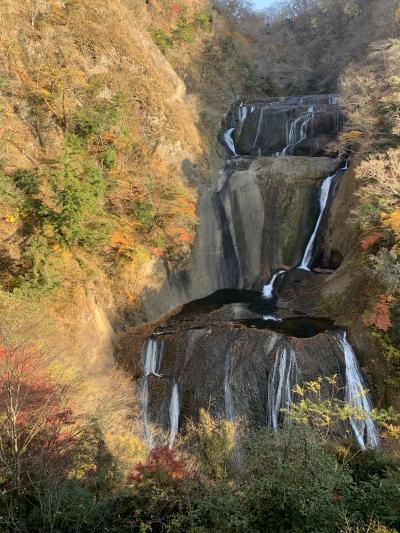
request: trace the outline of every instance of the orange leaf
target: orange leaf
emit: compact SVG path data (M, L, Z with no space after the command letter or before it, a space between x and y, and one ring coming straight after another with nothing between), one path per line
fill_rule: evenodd
M380 233L376 232L366 237L361 241L361 245L362 249L366 251L383 237L383 233Z

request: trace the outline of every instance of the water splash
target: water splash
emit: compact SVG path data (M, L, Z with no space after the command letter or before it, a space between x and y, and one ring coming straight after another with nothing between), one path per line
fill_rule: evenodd
M283 322L283 319L280 318L274 315L263 315L263 317L262 317L264 321L267 321L279 323Z
M172 449L174 444L175 439L178 432L179 424L179 412L180 408L179 405L179 393L177 381L173 383L173 384L169 409L170 427L169 448Z
M328 176L323 182L320 189L320 196L319 200L320 204L320 212L313 232L308 243L303 257L300 266L297 268L304 270L309 271L312 259L314 247L314 243L328 202L330 190L332 182L333 176Z
M351 426L359 445L362 450L369 448L375 448L379 446L379 432L376 424L370 415L372 408L369 394L365 391L364 384L364 380L355 354L351 346L347 340L347 336L346 332L341 332L338 337L340 345L343 351L345 357L346 373L346 401L350 407L354 408L365 415L359 418L355 416L350 419Z
M274 286L279 277L287 271L283 270L278 270L272 277L269 283L265 285L264 286L262 292L263 297L267 299L272 299L274 294Z
M144 370L144 375L142 379L140 393L140 408L144 437L150 449L153 447L153 438L149 422L148 410L149 402L149 376L162 377L159 371L161 363L163 348L163 342L159 342L155 339L149 338L144 344L142 350L142 362Z
M224 139L226 144L229 149L233 154L233 155L238 156L237 152L236 151L235 145L233 137L233 133L235 130L235 128L230 128L224 132Z
M267 411L267 425L275 431L278 429L278 425L280 421L280 412L282 408L289 408L292 402L292 390L298 379L298 367L296 355L293 349L283 346L277 353L273 368L269 375L268 384Z

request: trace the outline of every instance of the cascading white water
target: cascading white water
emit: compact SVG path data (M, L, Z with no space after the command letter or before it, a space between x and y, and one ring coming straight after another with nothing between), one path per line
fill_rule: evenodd
M241 104L240 105L238 109L238 115L239 121L243 121L246 119L248 112L248 107Z
M233 133L235 129L236 128L230 128L224 132L224 139L226 144L233 154L236 156L238 155L236 151L236 150L233 138Z
M172 449L174 444L175 439L178 431L179 423L179 394L178 385L176 381L173 384L169 409L170 427L169 448Z
M149 377L152 375L156 377L161 377L159 370L161 362L163 347L163 343L151 338L144 343L142 351L142 362L144 370L144 375L142 379L140 394L140 404L141 416L143 427L144 437L150 449L153 447L153 439L150 427L148 415L149 395Z
M225 416L227 420L234 421L236 417L236 412L233 400L233 395L231 385L233 369L233 364L232 355L229 351L225 359L224 370L224 398ZM234 449L232 459L236 469L240 469L242 464L242 458L240 436L235 427L234 442Z
M158 371L159 367L161 361L160 360L158 348L158 344L157 340L153 339L149 339L145 345L143 366L144 364L144 373L146 378L151 375L155 375L157 377L161 377Z
M231 386L232 368L232 357L230 353L228 353L225 360L224 369L224 395L225 415L228 420L234 420L235 416L235 410L233 402L233 398Z
M283 270L278 270L272 277L269 283L265 285L264 286L262 292L263 297L267 299L272 299L274 294L274 287L275 283L280 276L287 271Z
M302 142L307 139L308 126L312 121L314 117L314 107L310 106L307 113L298 117L293 121L291 123L289 129L289 125L287 122L286 129L287 133L286 134L287 140L286 138L287 146L281 151L282 155L288 155L292 148L296 146Z
M263 118L264 112L269 108L267 107L263 107L260 112L260 114L258 122L257 129L253 144L253 148L257 146L257 142L261 132L261 128L263 123ZM261 151L259 148L259 156L261 155L260 152Z
M269 321L279 323L284 321L280 318L274 315L263 315L263 317L262 317L264 321Z
M331 187L333 176L328 176L323 182L320 189L320 195L319 199L320 205L320 212L313 232L308 243L300 265L298 268L300 269L309 271L313 253L314 244L318 231L320 225L328 202L330 189Z
M339 343L343 351L345 357L346 373L346 401L350 407L355 408L360 414L360 416L354 416L350 418L350 423L358 443L362 450L369 448L375 448L379 446L379 432L376 424L370 415L372 409L369 395L363 386L364 380L355 354L347 339L346 331L339 334Z
M295 352L290 348L283 346L277 353L273 368L268 380L267 407L267 425L275 431L278 429L279 419L280 412L282 408L289 408L292 401L292 390L298 379L298 366Z

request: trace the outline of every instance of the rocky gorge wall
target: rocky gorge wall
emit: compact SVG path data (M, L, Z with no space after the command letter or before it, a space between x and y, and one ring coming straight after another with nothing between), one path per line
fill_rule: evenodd
M215 186L203 189L200 193L198 212L200 221L194 253L192 269L182 273L168 272L165 266L159 263L155 274L161 289L146 291L144 298L144 309L147 320L154 320L178 305L210 294L220 289L229 288L247 289L258 288L271 277L273 270L280 268L291 268L299 264L310 234L318 214L318 191L321 180L336 170L340 164L339 159L284 156L277 158L262 158L253 161L241 158L228 163L226 169L221 172Z

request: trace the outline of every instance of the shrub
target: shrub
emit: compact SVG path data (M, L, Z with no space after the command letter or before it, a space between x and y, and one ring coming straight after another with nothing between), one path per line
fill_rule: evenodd
M19 170L13 176L16 185L25 192L30 195L37 194L39 191L39 178L37 173L33 171Z
M23 198L24 194L23 191L18 189L15 182L14 178L5 174L0 171L0 202L6 205L14 210L16 209L18 210L23 202Z
M195 33L195 29L192 23L186 22L180 22L177 27L172 33L172 37L173 41L179 44L184 43L190 43L194 42L196 37Z
M197 425L189 424L187 431L189 437L188 442L192 451L197 455L208 475L216 479L226 478L232 467L232 462L235 445L235 423L226 420L214 418L202 408L199 413L199 421Z
M374 304L370 313L364 319L364 323L368 326L372 326L381 331L386 332L392 328L392 324L390 314L390 306L392 298L386 295L380 295L378 301Z
M211 32L212 17L202 12L198 12L195 17L195 22L198 27L202 30L206 32Z
M94 134L99 133L104 125L104 118L101 109L95 106L85 107L86 108L78 109L75 113L73 118L74 124L74 133L78 136L84 139L89 137Z
M122 110L123 98L123 94L117 94L111 101L103 103L103 102L84 106L73 113L73 120L72 133L73 133L84 140L88 140L91 136L100 135L107 128L115 124L121 115Z
M157 29L153 31L152 36L154 42L162 52L165 55L167 52L172 46L172 41L163 30L159 29Z
M142 230L148 229L154 218L153 205L151 201L147 199L141 200L136 201L132 209L132 213L138 222Z
M115 168L118 160L115 148L112 144L108 144L110 145L107 145L101 157L101 161L104 167L109 170Z
M69 245L84 245L90 248L107 240L111 229L111 221L100 211L99 204L103 199L107 187L107 183L97 165L93 162L88 162L80 172L72 160L65 158L54 165L52 170L53 176L52 182L58 209L53 215L55 227L62 241Z
M19 290L26 291L30 291L33 289L39 289L43 292L51 290L58 286L60 282L60 278L55 267L56 262L53 256L53 251L48 240L43 235L35 234L27 240L27 244L23 253L23 259L27 264L26 268L27 272L20 281L19 286Z

